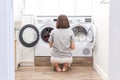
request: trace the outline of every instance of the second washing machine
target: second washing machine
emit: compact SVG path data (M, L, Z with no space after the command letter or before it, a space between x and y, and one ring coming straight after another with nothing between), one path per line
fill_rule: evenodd
M78 58L78 56L85 57L91 57L92 56L95 44L95 38L96 34L95 27L94 25L93 27L92 20L91 16L69 16L68 19L69 17L69 22L72 30L73 30L75 37L75 46L76 46L75 50L72 51L73 55L73 56L77 56Z

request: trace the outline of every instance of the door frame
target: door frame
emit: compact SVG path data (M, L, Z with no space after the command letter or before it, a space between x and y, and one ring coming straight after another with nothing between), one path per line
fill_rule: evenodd
M13 19L13 0L0 0L0 22L1 20L0 27L0 38L1 36L0 43L0 51L1 49L0 54L1 52L0 57L0 65L1 63L0 68L0 80L15 80L15 73L14 58L14 45L13 47L14 43L14 34Z

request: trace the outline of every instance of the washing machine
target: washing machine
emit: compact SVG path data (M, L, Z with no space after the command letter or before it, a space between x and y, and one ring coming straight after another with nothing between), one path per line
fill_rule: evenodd
M50 34L50 32L54 29L56 29L56 23L57 17L51 16L44 16L46 17L42 16L37 16L35 19L35 25L37 28L39 32L39 40L37 44L35 46L35 56L50 56L51 54L52 49L49 47L49 42L48 41Z
M31 54L29 53L34 53L34 56L32 57L37 56L50 56L50 55L52 51L53 50L49 47L49 43L48 41L50 34L50 32L54 29L56 29L56 26L57 16L37 16L35 17L35 21L34 25L30 25L30 24L24 26L21 31L21 35L19 36L22 36L20 41L21 41L22 44L26 47L27 47L25 51L26 51L28 52L24 52L26 57L27 60L27 56ZM93 54L95 44L96 40L95 37L96 39L96 30L94 25L93 27L92 20L91 16L68 16L69 21L70 25L70 29L73 30L75 37L75 46L76 46L75 50L72 51L73 55L73 56L82 57L91 57ZM33 31L28 29L31 28L33 29ZM27 30L25 29L28 28ZM24 35L23 34L24 31ZM23 36L25 35L25 37ZM23 39L24 37L24 41ZM28 48L29 47L31 48Z
M91 16L71 16L73 17L68 17L70 25L70 27L73 31L75 36L75 47L76 45L75 50L72 51L73 55L73 56L77 56L78 58L78 56L85 57L91 57L93 54L95 43L95 35L96 31L95 30L95 26L93 26L92 21L92 20Z

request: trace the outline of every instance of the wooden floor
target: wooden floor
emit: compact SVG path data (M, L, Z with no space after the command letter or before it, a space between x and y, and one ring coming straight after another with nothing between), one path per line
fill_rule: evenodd
M21 67L17 70L15 74L16 80L102 80L96 71L91 67L71 67L68 72L58 72L54 71L52 67L50 66L44 66L40 67Z

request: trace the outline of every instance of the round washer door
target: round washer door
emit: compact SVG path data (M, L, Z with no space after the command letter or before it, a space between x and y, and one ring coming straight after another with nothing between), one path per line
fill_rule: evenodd
M51 26L45 26L40 32L42 33L40 33L42 41L46 42L44 43L49 43L49 41L48 40L51 32L54 28Z
M42 25L39 29L40 40L39 41L41 45L48 46L50 34L51 32L55 27L53 24L44 24L46 25Z
M86 41L87 37L87 33L88 34L86 29L82 26L76 26L71 29L73 30L76 40L80 42Z
M39 32L37 28L33 25L32 24L28 24L24 26L23 27L20 31L19 35L19 39L22 45L26 47L31 47L35 46L38 42L39 38Z

